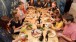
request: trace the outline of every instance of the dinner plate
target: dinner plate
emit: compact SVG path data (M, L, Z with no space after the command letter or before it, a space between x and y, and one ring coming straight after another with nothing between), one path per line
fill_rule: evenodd
M56 36L56 34L54 30L50 30L48 34L48 38L49 36L51 38Z
M19 37L22 39L28 38L28 35L24 33L21 33Z
M32 30L31 35L32 33L32 36L36 38L42 35L41 34L42 32L40 30L36 29L37 30Z

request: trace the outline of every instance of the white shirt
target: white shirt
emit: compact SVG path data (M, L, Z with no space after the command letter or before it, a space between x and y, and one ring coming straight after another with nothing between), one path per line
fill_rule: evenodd
M25 0L19 0L24 3L24 8L27 8L28 4L27 6L27 1Z

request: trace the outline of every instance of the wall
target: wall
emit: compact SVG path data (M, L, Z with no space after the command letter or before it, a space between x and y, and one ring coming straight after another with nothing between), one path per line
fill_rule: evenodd
M11 9L16 5L19 0L0 0L0 17L6 15L9 17L13 17L11 15Z
M74 16L74 20L76 23L76 0L73 0L73 2L70 9L69 13L73 15Z

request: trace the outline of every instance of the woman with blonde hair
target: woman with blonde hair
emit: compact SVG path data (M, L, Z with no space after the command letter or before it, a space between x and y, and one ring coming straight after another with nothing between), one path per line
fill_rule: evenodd
M19 19L19 15L17 14L18 10L16 8L14 11L13 9L12 15L13 17L9 23L8 23L10 28L10 32L13 34L14 33L19 33L21 31L19 31L23 24L23 19L21 22Z

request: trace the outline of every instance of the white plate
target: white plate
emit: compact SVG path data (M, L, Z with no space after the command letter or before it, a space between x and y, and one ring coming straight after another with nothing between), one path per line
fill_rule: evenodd
M36 29L36 30L33 31L33 29L31 33L33 37L39 37L40 36L42 32L40 30ZM34 32L34 33L33 34L33 32ZM35 35L34 36L34 34L35 34Z
M51 33L48 34L48 37L52 37L51 38L56 36L56 34L54 30L51 30Z

